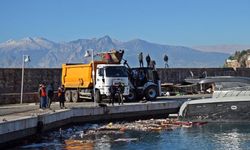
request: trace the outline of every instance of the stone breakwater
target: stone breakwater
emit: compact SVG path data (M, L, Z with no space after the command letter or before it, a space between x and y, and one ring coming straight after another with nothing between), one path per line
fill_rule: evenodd
M185 78L190 77L192 72L195 77L200 77L204 71L209 76L241 76L250 77L250 68L238 68L236 71L231 68L166 68L168 69L161 68L157 68L158 73L162 83L181 83ZM61 77L61 68L25 68L24 79L24 93L23 102L26 103L34 102L38 102L37 91L39 83L43 82L47 84L53 81L55 90L60 85ZM21 68L0 68L0 104L11 104L20 103L21 79Z

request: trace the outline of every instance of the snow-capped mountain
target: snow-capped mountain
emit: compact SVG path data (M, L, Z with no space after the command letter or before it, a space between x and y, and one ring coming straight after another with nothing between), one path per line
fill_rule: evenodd
M138 66L138 54L143 51L144 57L148 54L150 55L152 59L156 61L156 67L164 67L164 63L163 58L164 54L167 54L169 58L169 67L219 67L223 65L225 60L229 55L225 53L209 52L204 52L196 50L191 48L180 46L174 46L152 43L139 39L135 39L130 41L124 42L112 39L108 35L100 38L86 39L79 39L74 41L66 42L60 42L60 43L51 41L44 38L32 38L30 37L19 40L9 40L0 44L0 67L4 68L8 67L12 67L17 68L21 67L23 55L30 55L32 61L28 63L26 67L61 67L61 64L66 63L79 63L89 61L84 57L85 50L90 49L94 49L95 52L106 51L113 49L121 49L125 50L124 59L127 59L131 67L132 66Z

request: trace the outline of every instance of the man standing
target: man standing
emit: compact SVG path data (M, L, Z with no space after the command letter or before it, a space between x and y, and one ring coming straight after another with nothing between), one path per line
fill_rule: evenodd
M144 53L140 52L138 57L139 61L140 67L143 67L143 54Z
M58 97L60 105L61 110L63 108L65 108L64 101L65 103L65 94L64 87L62 84L58 89Z
M112 84L109 88L110 94L110 99L109 103L113 105L114 107L115 96L116 92L116 88L115 85Z
M147 67L151 66L150 65L151 57L150 59L149 53L146 57Z
M169 67L168 62L168 56L165 54L164 56L165 68L168 67Z
M47 103L47 107L50 108L50 104L51 105L54 94L54 92L53 83L51 83L47 86L46 91L48 99L46 100L48 100Z
M47 102L45 101L47 101L46 86L44 84L40 84L38 92L38 95L40 99L40 107L41 109L45 109L47 104Z
M118 88L118 95L119 93L118 97L118 101L119 105L122 104L123 106L123 98L124 88L124 84L123 83L119 83Z

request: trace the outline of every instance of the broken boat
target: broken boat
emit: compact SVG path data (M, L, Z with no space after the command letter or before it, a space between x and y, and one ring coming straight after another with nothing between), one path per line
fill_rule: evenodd
M180 108L179 113L179 119L183 121L202 122L250 122L250 78L245 77L223 76L218 76L216 77L208 77L200 79L196 82L199 84L210 84L209 89L212 94L212 98L207 98L191 100L184 102Z

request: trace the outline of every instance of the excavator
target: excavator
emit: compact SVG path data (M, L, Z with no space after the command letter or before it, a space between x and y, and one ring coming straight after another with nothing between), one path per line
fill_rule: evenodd
M129 95L125 97L125 98L127 102L131 102L143 100L152 101L156 99L158 95L159 96L160 96L161 90L161 83L157 72L154 68L148 67L141 67L131 68L127 62L128 61L124 60L124 65L126 65L128 69L129 85L130 89L129 90Z

